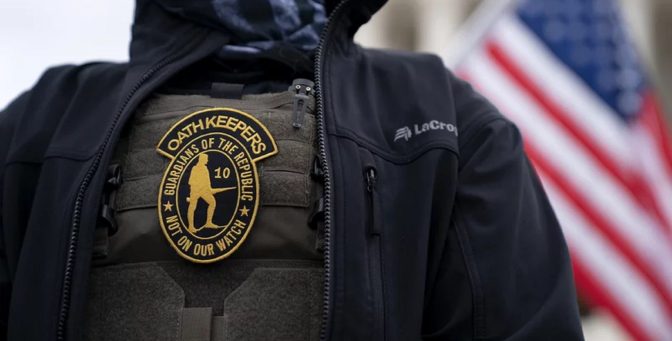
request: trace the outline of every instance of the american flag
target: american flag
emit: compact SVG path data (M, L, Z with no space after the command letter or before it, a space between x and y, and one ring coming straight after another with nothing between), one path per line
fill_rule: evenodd
M672 340L672 153L659 106L635 48L630 39L617 4L611 0L531 0L509 1L494 0L497 10L480 12L465 33L470 45L448 63L461 77L469 81L519 127L524 137L527 152L541 178L561 224L571 252L576 284L580 295L589 303L606 308L636 340Z

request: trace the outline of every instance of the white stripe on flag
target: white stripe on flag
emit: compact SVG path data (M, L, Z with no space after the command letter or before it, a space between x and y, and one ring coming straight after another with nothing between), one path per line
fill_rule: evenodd
M537 87L556 104L561 107L571 120L585 133L592 138L592 142L606 153L622 167L632 167L633 163L633 150L629 142L629 131L627 127L604 102L595 96L593 91L575 74L555 58L537 37L527 29L523 25L519 20L509 16L502 16L494 28L491 39L497 40L518 63L525 66L526 75L532 79Z
M529 31L519 19L504 16L495 24L492 39L496 39L519 64L525 66L526 75L530 77L541 91L556 104L564 109L563 112L591 138L593 143L606 153L622 167L639 173L655 196L657 206L660 207L664 220L661 224L670 230L672 219L672 180L664 174L663 161L659 158L662 154L650 139L638 145L638 139L623 121L617 117L616 113L598 97L594 93L577 75L558 60L543 44L538 37ZM648 155L646 160L637 157L643 153Z
M556 58L543 44L519 19L504 16L495 24L492 39L496 40L516 62L520 66L524 66L525 73L546 96L563 109L562 113L572 120L591 140L591 145L598 147L600 151L604 152L622 168L640 176L657 200L655 205L660 208L663 220L657 223L664 230L671 231L672 215L672 179L665 175L660 151L650 139L638 142L642 137L638 138L633 131L619 118L612 108L605 104L579 77ZM646 160L642 160L641 156L646 156ZM646 202L641 205L652 205Z
M645 126L639 124L633 131L632 143L636 146L637 154L639 158L639 165L645 179L649 184L657 203L660 207L668 222L672 222L672 180L667 175L665 169L665 162L662 158L662 153ZM667 232L672 234L672 226L668 226Z
M611 297L617 300L616 304L620 307L620 310L645 329L653 340L665 340L672 339L672 318L668 315L659 298L646 280L641 277L636 270L631 268L623 257L593 229L576 207L572 206L552 182L546 180L544 174L540 173L544 187L561 224L566 238L571 246L572 256L590 270L595 276L599 277L599 282L604 289L609 291Z

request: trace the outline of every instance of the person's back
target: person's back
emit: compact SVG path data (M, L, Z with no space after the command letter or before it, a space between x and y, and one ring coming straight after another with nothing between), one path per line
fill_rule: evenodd
M351 42L352 35L384 1L298 2L296 7L261 1L183 3L169 0L139 0L129 63L54 68L46 73L38 84L0 114L0 226L5 300L11 298L6 319L9 339L313 340L318 339L550 339L582 339L567 249L555 217L524 152L517 129L465 83L451 75L435 56L364 49Z

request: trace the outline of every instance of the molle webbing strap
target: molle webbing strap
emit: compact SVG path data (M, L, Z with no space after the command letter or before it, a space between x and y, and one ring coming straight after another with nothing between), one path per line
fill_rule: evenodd
M83 330L84 340L152 340L181 341L280 340L317 340L319 336L323 282L322 262L265 260L232 260L207 267L189 266L182 262L139 263L130 265L99 267L92 270L86 321Z
M290 92L283 93L245 96L240 100L216 98L197 95L157 95L149 99L139 108L130 128L127 145L127 155L121 159L124 182L120 188L116 198L116 208L118 212L129 209L155 207L160 182L168 160L157 153L155 149L158 142L173 124L188 114L213 107L228 107L244 111L259 119L269 130L274 137L278 146L279 153L273 157L263 160L258 164L261 187L261 205L306 207L310 206L310 179L309 174L311 161L315 154L315 118L313 114L305 114L305 124L300 130L292 127L292 110L293 98ZM310 97L308 112L312 113L315 101Z

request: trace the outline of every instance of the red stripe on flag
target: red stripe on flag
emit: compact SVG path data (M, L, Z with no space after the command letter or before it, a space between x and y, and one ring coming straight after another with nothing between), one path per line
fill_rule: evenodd
M658 224L662 225L661 231L664 231L667 237L669 229L665 226L671 226L672 222L668 222L657 204L653 194L645 183L640 174L632 172L626 172L624 168L617 164L592 141L590 137L583 132L553 101L548 98L507 54L503 48L495 41L487 41L486 48L488 55L506 71L516 83L528 93L533 100L543 108L549 117L559 124L570 135L584 147L594 159L624 187L639 205L642 210L651 213L656 219ZM672 243L672 237L668 240Z
M639 271L642 275L651 285L657 294L663 300L663 304L670 317L672 314L672 296L666 288L662 280L658 279L656 275L656 269L649 265L624 237L619 234L593 206L562 174L547 162L544 156L531 143L525 143L525 150L528 155L540 172L544 174L546 180L552 182L558 190L564 194L571 204L578 208L595 229L621 253L623 254L633 268Z
M640 114L641 120L648 129L649 132L660 150L665 166L665 172L668 177L672 177L672 140L668 132L666 122L663 118L661 107L651 90L644 92L642 110Z
M653 340L654 338L641 328L637 321L633 320L626 312L628 311L627 307L622 307L619 303L603 286L599 280L595 277L591 271L587 269L578 258L578 252L572 252L573 255L571 259L573 267L575 282L577 286L577 290L581 296L589 300L592 304L605 307L636 340Z

